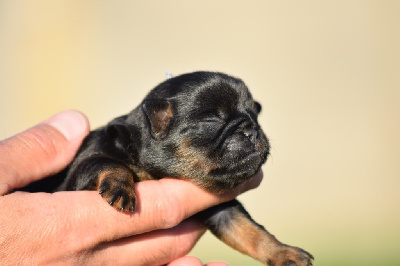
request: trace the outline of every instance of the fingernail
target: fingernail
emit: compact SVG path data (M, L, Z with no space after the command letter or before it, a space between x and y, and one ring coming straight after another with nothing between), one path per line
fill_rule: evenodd
M77 111L73 110L66 110L68 111L63 111L55 115L43 122L44 123L52 126L65 136L67 140L72 140L76 138L80 138L88 133L89 129L89 123L86 117L81 113Z

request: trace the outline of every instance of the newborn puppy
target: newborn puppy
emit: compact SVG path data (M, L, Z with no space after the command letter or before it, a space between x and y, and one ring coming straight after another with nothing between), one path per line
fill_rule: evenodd
M66 179L57 190L97 190L109 204L121 211L135 211L135 197L134 182L165 177L173 177L188 180L211 192L221 193L229 190L248 180L258 172L269 154L269 142L256 120L262 106L253 99L245 84L239 79L221 73L203 72L196 72L169 79L155 87L146 97L140 105L129 114L116 118L107 125L91 132L82 145L74 161L68 169ZM253 221L240 203L236 199L206 210L196 215L216 236L232 247L268 265L311 265L313 257L301 249L284 245L262 227Z

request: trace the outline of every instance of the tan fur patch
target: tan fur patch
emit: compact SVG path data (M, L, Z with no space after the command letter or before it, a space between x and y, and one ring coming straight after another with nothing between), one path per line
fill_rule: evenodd
M180 163L176 170L178 172L181 174L180 178L190 180L203 188L207 188L211 186L210 180L202 178L209 174L213 169L217 168L217 163L212 161L201 152L202 151L197 150L190 146L191 138L184 138L181 143L175 154L178 159L179 159Z
M223 241L235 249L254 258L256 258L262 261L271 256L276 251L280 244L274 236L263 230L246 217L243 213L237 213L235 216L235 221L227 230L221 237Z
M147 172L140 168L132 165L130 168L136 174L137 178L138 179L134 181L154 180L154 177Z
M243 213L237 212L234 217L234 221L228 226L226 231L221 235L221 239L227 244L237 250L261 261L267 264L276 266L281 265L285 265L290 261L294 262L298 266L308 266L312 265L312 256L306 252L298 248L282 244L271 234L256 224L246 216Z

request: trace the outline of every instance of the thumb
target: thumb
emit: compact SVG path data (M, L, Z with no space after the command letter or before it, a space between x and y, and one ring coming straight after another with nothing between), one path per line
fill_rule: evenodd
M0 142L0 195L4 195L11 189L22 187L49 175L57 173L67 166L72 160L82 142L83 138L89 133L89 124L87 119L84 115L77 111L70 110L61 112L39 124L21 133Z

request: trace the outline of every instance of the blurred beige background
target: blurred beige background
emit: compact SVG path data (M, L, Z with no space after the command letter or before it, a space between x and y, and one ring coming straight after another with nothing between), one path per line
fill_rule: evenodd
M195 70L217 70L241 77L263 105L261 123L273 143L272 156L264 168L264 180L259 188L239 197L254 218L284 242L304 248L316 257L315 265L400 265L400 1L125 1L34 1L2 0L0 6L0 138L6 138L64 109L79 109L88 116L93 127L100 126L114 117L132 110L150 89L165 79L166 69L176 75ZM260 265L253 260L233 251L207 233L192 253L204 260L224 260L234 265Z

